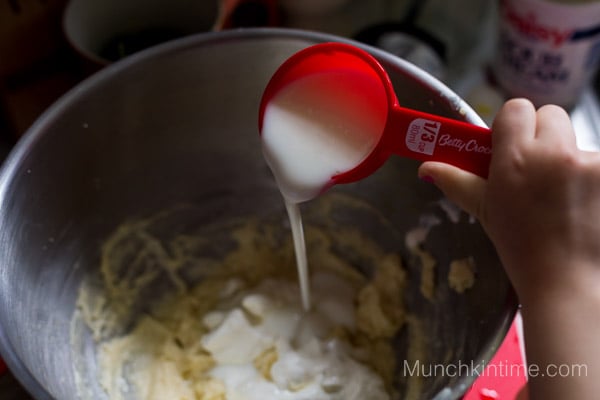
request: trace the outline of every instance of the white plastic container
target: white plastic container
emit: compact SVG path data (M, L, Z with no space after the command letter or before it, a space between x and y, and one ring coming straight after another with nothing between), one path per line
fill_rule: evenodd
M568 109L576 104L583 90L590 82L598 68L600 57L600 1L582 0L500 0L500 9L498 45L494 62L494 72L500 87L511 97L527 97L538 106L551 103L560 105Z

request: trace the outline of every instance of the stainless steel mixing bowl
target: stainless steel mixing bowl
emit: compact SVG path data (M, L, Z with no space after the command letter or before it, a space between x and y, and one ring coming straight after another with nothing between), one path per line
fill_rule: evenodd
M343 39L322 34L285 30L245 30L201 35L166 44L114 64L88 79L53 105L34 125L6 160L0 176L0 352L17 377L36 399L76 399L70 326L79 287L85 277L97 270L101 242L125 219L152 214L180 203L195 204L205 215L191 217L186 223L269 212L283 212L282 201L262 157L257 129L257 108L264 86L281 62L295 52L314 43ZM459 223L445 222L432 229L427 245L437 259L435 301L426 300L419 290L419 264L408 262L410 286L404 296L409 309L423 320L425 340L423 364L480 362L491 359L511 322L517 303L493 248L478 225L463 215ZM410 260L402 239L407 230L417 225L422 213L437 209L440 192L416 178L416 162L395 157L368 180L332 189L353 195L371 204L397 233L383 233L363 215L340 217L360 226L389 251L398 251ZM404 61L368 47L389 72L402 105L476 123L482 123L473 111L443 84ZM451 376L422 377L419 399L458 399L475 379L470 373ZM478 267L475 287L460 295L447 288L448 261L466 255L473 255ZM397 337L398 359L406 358L406 332Z

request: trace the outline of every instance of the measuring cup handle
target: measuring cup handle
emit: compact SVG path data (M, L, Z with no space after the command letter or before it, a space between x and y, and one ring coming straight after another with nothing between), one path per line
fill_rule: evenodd
M491 141L491 130L486 128L465 122L404 108L397 106L393 113L389 127L392 131L395 143L392 144L396 154L421 161L437 161L447 163L486 178L488 174L492 148Z

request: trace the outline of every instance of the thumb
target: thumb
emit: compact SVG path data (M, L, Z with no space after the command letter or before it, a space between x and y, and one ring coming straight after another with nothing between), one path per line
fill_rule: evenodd
M418 174L420 178L428 181L432 181L445 195L449 199L465 211L481 220L481 210L486 182L484 179L476 175L445 163L435 162L425 162L419 167Z

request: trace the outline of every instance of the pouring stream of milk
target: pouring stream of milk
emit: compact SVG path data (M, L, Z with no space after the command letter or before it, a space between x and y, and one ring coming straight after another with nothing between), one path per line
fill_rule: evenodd
M264 156L271 169L285 201L293 236L304 310L310 310L310 294L307 259L299 203L313 199L329 186L332 177L355 167L373 150L383 129L381 118L369 111L373 107L356 88L362 84L372 86L367 77L353 75L345 72L329 72L307 76L297 80L280 91L265 108L261 134Z
M306 249L301 216L299 205L297 203L293 203L285 199L285 203L292 231L297 267L303 307L305 311L309 311L311 307L308 266Z

